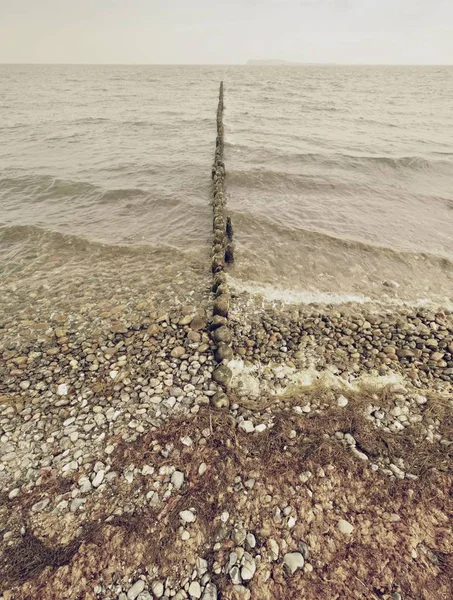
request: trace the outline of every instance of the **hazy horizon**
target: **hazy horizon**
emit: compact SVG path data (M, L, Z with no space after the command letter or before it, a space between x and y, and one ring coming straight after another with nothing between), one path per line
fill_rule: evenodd
M190 3L179 0L133 0L127 4L124 0L80 0L77 4L66 0L0 0L0 64L219 65L243 65L249 60L278 60L314 64L363 65L421 65L449 66L453 64L453 37L450 24L453 20L453 4L448 0L298 0L253 0L246 4L233 0L228 4L204 0L194 0Z
M132 66L137 67L141 66L146 67L173 67L198 67L230 67L281 66L292 66L296 67L317 66L365 67L370 66L375 67L433 67L453 67L453 63L369 63L347 63L325 62L302 62L298 63L294 60L294 65L248 65L246 61L242 63L160 63L106 62L0 62L1 66L102 66ZM273 59L250 59L259 61L271 60Z

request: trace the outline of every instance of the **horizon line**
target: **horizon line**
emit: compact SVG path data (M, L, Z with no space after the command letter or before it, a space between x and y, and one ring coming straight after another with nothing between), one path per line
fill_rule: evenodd
M311 66L379 66L400 67L407 66L430 67L453 67L453 63L400 63L358 62L354 63L338 62L312 62L282 61L287 64L247 64L247 62L239 63L175 63L115 62L112 63L106 62L93 63L87 62L5 62L0 61L0 66L154 66L158 67L181 66L225 67L231 66L238 67L257 67L264 66L277 67L286 66L290 67ZM262 59L249 59L251 60L260 62ZM266 62L263 58L263 63Z

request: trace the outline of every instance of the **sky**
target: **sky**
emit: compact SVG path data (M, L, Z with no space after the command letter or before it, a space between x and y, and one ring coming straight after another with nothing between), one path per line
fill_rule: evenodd
M453 64L453 0L226 0L222 2L218 0L0 0L0 63L58 63L187 64L243 64L250 59L277 59L300 62L362 64Z

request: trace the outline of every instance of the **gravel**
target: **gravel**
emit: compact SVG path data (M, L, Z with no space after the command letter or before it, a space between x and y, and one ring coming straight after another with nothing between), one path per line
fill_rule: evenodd
M363 373L371 375L386 395L370 394L369 403L360 406L360 415L378 432L401 437L416 427L432 445L447 452L452 440L440 434L442 424L433 413L431 390L439 394L451 390L453 357L451 313L404 309L385 315L362 311L340 313L303 309L294 314L247 307L243 312L238 298L228 319L236 359L213 378L216 367L207 311L199 305L180 305L175 310L139 317L119 311L98 322L96 334L70 314L51 319L28 340L19 335L20 325L8 322L6 343L1 353L0 414L1 441L0 480L9 507L0 511L4 547L7 551L21 541L23 523L16 515L27 515L27 527L46 540L57 528L64 541L76 538L91 517L114 527L123 522L144 526L139 514L152 508L154 521L164 533L170 518L176 533L168 542L159 541L164 552L175 543L173 559L181 567L177 577L150 563L148 571L131 572L108 584L96 576L97 596L108 599L161 597L216 599L219 593L213 580L246 597L265 576L278 580L277 569L289 575L316 572L319 540L314 533L300 553L303 528L323 514L323 527L334 540L361 530L361 517L340 509L347 519L336 520L333 504L313 496L311 507L301 512L297 502L312 496L313 481L330 480L335 461L314 472L299 470L282 498L280 484L268 489L259 469L242 467L259 447L260 439L269 440L269 448L285 439L280 464L291 465L294 449L305 436L303 423L311 423L329 409L340 418L354 407L353 385ZM378 471L391 480L409 485L414 476L401 456L373 454L361 445L360 431L343 429L323 439L336 442L372 479ZM274 416L274 406L259 408L264 399L301 382L309 369L322 373L326 366L332 366L324 395L309 399L285 399L275 406L292 421L287 428ZM197 423L204 410L210 410L212 421L186 431L185 422ZM234 475L212 487L219 471L233 463ZM216 382L223 374L239 385L226 393ZM220 431L234 431L234 436L211 447L210 440ZM168 425L165 439L154 435ZM212 538L204 537L208 521ZM239 462L232 452L243 452ZM387 525L396 522L386 515Z

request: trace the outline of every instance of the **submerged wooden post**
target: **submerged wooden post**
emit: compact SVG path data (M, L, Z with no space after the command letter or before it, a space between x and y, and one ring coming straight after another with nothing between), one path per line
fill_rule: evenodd
M230 217L226 217L224 189L225 172L224 157L224 127L223 123L224 95L223 81L220 86L217 114L217 133L215 155L212 168L213 190L213 241L211 259L213 278L212 290L214 295L213 315L210 326L212 338L215 344L215 358L218 364L213 373L213 379L224 389L215 394L212 399L212 405L217 408L228 407L229 403L228 397L225 393L229 388L232 376L231 369L225 364L233 358L233 352L231 347L232 335L228 323L228 319L230 304L230 294L225 272L226 263L232 261L233 252L232 247L232 227Z

